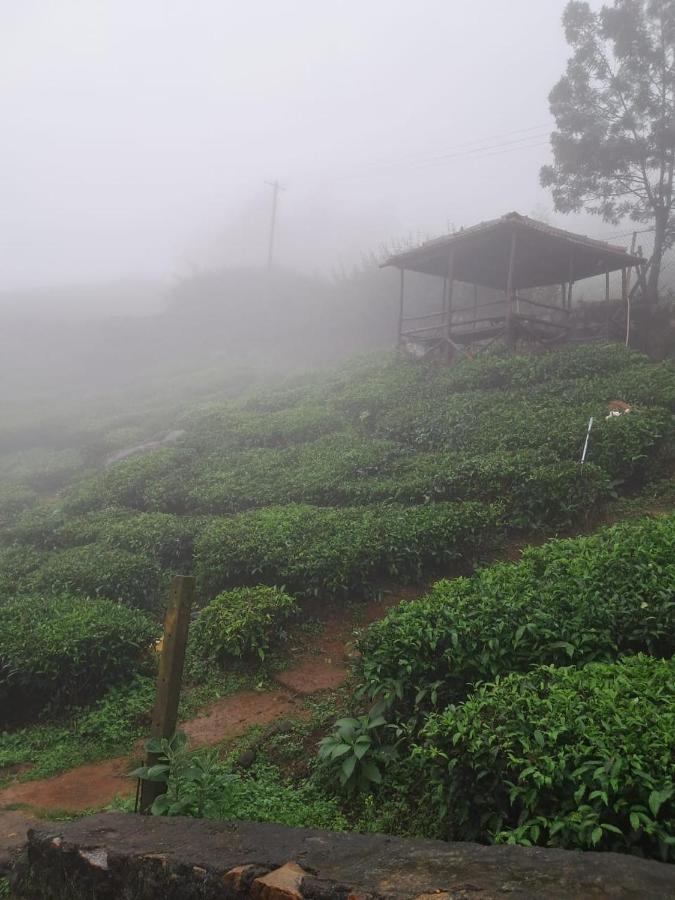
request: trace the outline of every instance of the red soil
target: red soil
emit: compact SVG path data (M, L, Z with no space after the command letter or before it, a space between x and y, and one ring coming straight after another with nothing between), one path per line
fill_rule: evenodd
M325 623L323 632L315 642L311 652L301 656L295 665L275 677L283 690L262 692L246 690L218 700L203 714L181 725L193 746L206 746L239 736L255 725L268 724L283 716L304 717L300 697L339 687L348 678L346 659L356 626L367 624L381 617L389 607L400 601L401 595L388 594L359 608L357 618L333 615ZM110 804L116 796L128 796L135 791L136 783L126 775L132 766L128 757L120 757L82 766L47 779L17 783L0 790L0 809L11 804L23 804L42 813L59 810L75 812ZM133 752L141 752L137 746Z

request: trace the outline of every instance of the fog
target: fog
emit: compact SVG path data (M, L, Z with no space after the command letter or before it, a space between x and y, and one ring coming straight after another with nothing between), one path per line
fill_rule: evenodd
M551 125L546 96L563 69L567 54L560 22L564 0L475 0L471 2L381 0L328 2L253 0L244 4L221 0L94 0L24 0L0 5L0 82L1 158L0 288L5 290L126 279L171 279L201 265L257 265L265 259L271 192L264 181L278 178L286 189L280 197L276 257L280 264L310 272L330 272L391 240L418 234L435 234L509 211L550 211L550 199L538 185L538 169L548 158L547 138ZM602 224L592 219L587 228L602 232Z
M332 364L355 354L390 347L395 342L398 304L395 273L377 268L382 251L515 210L601 237L614 230L594 218L556 216L537 174L550 157L548 93L564 69L567 51L560 22L565 0L371 1L251 0L246 4L220 0L26 0L0 3L0 392L7 423L56 413L111 391L149 390L174 378L210 385L204 373L244 368L254 382L260 373ZM271 181L280 181L272 274L265 273L272 199ZM412 303L438 302L438 286L411 280Z

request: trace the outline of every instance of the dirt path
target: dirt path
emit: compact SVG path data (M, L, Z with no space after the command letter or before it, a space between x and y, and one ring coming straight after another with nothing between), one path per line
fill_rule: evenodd
M282 717L301 718L305 714L302 705L303 697L338 687L348 678L347 657L354 628L376 620L403 597L388 595L361 606L356 614L335 614L325 621L322 632L292 666L274 676L279 689L270 691L243 690L215 702L201 715L181 724L193 747L207 746L239 736L255 725L266 725ZM130 767L129 754L95 763L85 765L46 779L17 783L0 790L0 809L19 804L42 816L57 812L78 812L107 805L119 796L129 796L135 792L136 783L126 775Z

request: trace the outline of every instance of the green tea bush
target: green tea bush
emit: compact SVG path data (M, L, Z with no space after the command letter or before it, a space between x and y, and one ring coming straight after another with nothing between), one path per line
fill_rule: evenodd
M66 593L105 598L150 611L156 611L159 601L159 595L162 584L162 574L158 565L149 557L114 548L100 543L71 548L51 554L35 575L35 588L53 593Z
M472 684L545 663L562 665L614 659L619 653L645 652L669 657L675 650L675 515L635 520L601 530L587 537L552 541L541 547L526 548L519 563L495 563L466 578L438 582L425 597L399 605L367 630L359 642L362 680L371 694L391 694L401 716L413 716L464 699Z
M281 589L263 586L236 589L219 594L202 610L190 629L189 648L190 659L196 662L221 665L230 657L243 658L255 656L263 660L271 644L285 637L285 627L287 620L300 612L294 599Z
M6 483L0 485L0 527L13 522L19 514L37 503L37 495L34 490L24 485L18 484Z
M17 545L10 545L4 547L0 546L0 606L9 598L28 589L32 583L34 573L43 565L45 557L43 553L31 547L25 547Z
M180 567L185 570L191 566L195 538L206 523L202 520L185 516L178 516L165 513L146 513L116 508L109 508L75 518L69 518L55 530L55 539L64 547L97 542L116 548L150 557L164 567Z
M76 449L55 450L42 447L33 447L0 456L0 480L18 482L25 484L37 490L53 490L66 483L82 470L83 462L82 454Z
M540 666L525 674L513 674L479 688L464 703L429 717L423 731L420 752L424 773L415 784L423 785L434 821L442 823L446 838L628 852L675 862L675 768L673 764L673 738L675 734L675 662L639 655L610 663L592 663L580 668Z
M3 627L0 631L0 708L10 716L25 716L29 711L48 706L60 706L81 703L98 695L113 683L127 678L142 668L150 645L157 635L157 626L142 613L104 599L87 599L64 596L22 596L9 601L2 608Z
M182 448L166 448L144 455L130 458L111 465L101 476L101 494L106 505L126 507L146 511L183 512L185 507L185 497L190 480L191 454Z
M582 470L577 462L542 462L552 456L545 451L532 450L513 453L498 453L467 457L438 454L420 454L401 464L396 474L343 482L340 492L352 502L370 503L385 500L418 504L441 500L459 500L504 501L505 522L519 528L567 526L584 514L597 509L598 505L612 493L611 481L599 467L587 463Z
M468 557L472 560L493 542L498 530L499 512L496 507L477 503L438 503L419 507L380 504L353 508L321 508L299 505L265 508L214 521L202 534L196 544L197 572L203 596L211 596L232 586L257 584L282 585L295 594L304 596L321 595L330 596L369 593L380 580L388 578L406 581L418 580L424 572L437 570Z
M390 441L369 439L347 432L339 435L331 435L312 442L284 448L263 448L209 456L196 474L194 486L189 495L189 507L195 511L209 513L232 513L255 507L292 502L304 502L322 505L338 505L349 502L352 485L381 471L389 471L395 460L405 452L400 446Z

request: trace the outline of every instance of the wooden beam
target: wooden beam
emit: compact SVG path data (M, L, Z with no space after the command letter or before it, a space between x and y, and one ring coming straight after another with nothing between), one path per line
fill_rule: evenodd
M195 578L191 576L178 576L173 577L165 616L162 649L160 659L155 702L153 707L150 735L154 739L171 738L176 730L178 709L190 615L195 589ZM143 780L141 785L140 806L141 813L148 813L156 797L165 791L165 783ZM148 767L156 765L158 761L158 754L148 753L146 763Z
M453 355L452 332L452 300L454 284L455 251L453 246L450 250L448 258L447 271L447 304L445 330L447 345L447 359L449 363L452 359Z
M517 230L513 227L511 238L509 257L509 262L506 286L506 338L508 347L512 347L515 342L515 335L513 329L513 283L516 258L517 240Z
M404 306L405 273L405 269L400 267L400 299L399 308L398 331L398 340L397 345L400 350L402 341L402 330Z

